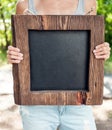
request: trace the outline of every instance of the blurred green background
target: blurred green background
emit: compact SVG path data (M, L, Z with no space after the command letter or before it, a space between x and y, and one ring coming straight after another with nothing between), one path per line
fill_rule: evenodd
M12 40L11 31L11 23L10 18L11 20L11 14L14 14L15 12L15 7L17 0L0 0L0 66L2 66L2 65L7 63L6 53L8 45L11 45L12 41L11 38ZM105 41L109 42L111 47L112 47L112 0L97 0L97 14L100 15L104 15L105 17ZM111 55L109 59L105 62L105 73L112 73L112 52L111 50Z

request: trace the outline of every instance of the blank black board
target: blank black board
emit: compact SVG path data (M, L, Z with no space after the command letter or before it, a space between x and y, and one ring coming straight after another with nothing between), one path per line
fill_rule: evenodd
M28 30L29 39L30 67L31 91L53 90L81 90L88 91L88 83L89 67L89 63L90 43L90 30L40 30Z

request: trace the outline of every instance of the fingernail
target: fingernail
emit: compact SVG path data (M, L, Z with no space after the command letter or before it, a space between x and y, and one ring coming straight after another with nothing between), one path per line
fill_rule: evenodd
M98 47L99 46L94 47L97 49Z
M20 55L18 56L23 57L23 54L21 53L18 54Z
M21 53L20 54L23 58L23 54Z
M20 60L24 58L23 57L19 57Z
M93 50L94 54L96 51L97 50Z
M20 50L21 49L17 48L17 51L20 52Z

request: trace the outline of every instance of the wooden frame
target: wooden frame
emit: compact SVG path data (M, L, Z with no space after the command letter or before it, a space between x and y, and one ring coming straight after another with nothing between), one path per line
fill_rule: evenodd
M14 64L13 67L14 89L15 104L26 105L78 105L82 104L91 105L100 104L102 103L103 93L103 79L104 75L103 66L104 60L96 60L92 51L94 50L95 46L104 42L104 18L101 16L84 16L62 15L40 15L36 16L32 15L13 15L12 18L12 22L13 40L14 46L17 46L21 51L24 55L24 60L19 64ZM36 92L30 91L30 60L29 55L28 36L28 29L45 30L90 30L91 34L90 41L90 47L89 78L89 91L37 91Z

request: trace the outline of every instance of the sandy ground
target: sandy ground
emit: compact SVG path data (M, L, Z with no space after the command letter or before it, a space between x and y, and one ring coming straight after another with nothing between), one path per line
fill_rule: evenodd
M10 67L9 65L2 68L0 68L0 130L22 130L22 125L21 118L19 114L19 106L18 106L14 104L13 95L13 87L12 89L13 84L11 72L11 65ZM112 89L110 88L112 87L107 87L110 85L112 86L111 82L112 82L111 78L112 78L110 75L110 79L107 77L105 77L105 84L109 84L108 85L105 89L104 97L107 98L103 100L103 104L99 106L93 106L93 111L97 126L97 130L112 130L112 104L111 93L112 91L107 91Z

